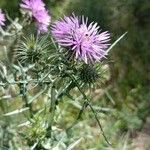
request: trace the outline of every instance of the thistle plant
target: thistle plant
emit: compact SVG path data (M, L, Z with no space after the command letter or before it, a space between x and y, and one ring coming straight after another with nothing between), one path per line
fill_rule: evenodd
M10 118L14 115L24 114L24 122L22 121L15 125L22 129L17 132L17 134L26 140L25 144L32 149L51 149L58 145L63 147L64 141L60 144L61 140L57 136L67 136L70 130L80 119L84 110L88 107L90 108L96 120L102 134L108 145L110 143L105 134L97 114L92 104L92 100L87 92L98 85L105 83L107 70L104 66L106 65L106 58L110 50L122 39L125 34L122 35L114 44L110 45L110 33L106 31L105 32L101 32L97 23L88 23L88 19L83 16L79 17L75 16L74 14L68 17L63 18L50 24L50 16L48 11L46 10L44 2L41 0L23 0L20 5L23 16L18 22L12 21L10 25L5 25L4 29L1 28L1 38L4 43L0 45L6 56L0 63L0 95L2 106L3 117ZM82 106L77 116L77 121L70 123L61 133L57 124L59 121L59 114L61 111L61 105L62 101L65 101L65 97L69 98L71 102L75 100L73 93L77 93L82 97L82 101L79 101ZM15 101L20 101L19 109L10 111L9 106L4 107L5 99ZM30 28L33 22L35 22L36 33L26 33L25 31L26 27ZM5 16L0 10L0 26L4 26ZM10 61L8 56L11 50L13 55L14 61ZM6 43L13 37L15 41L8 46ZM2 143L4 147L9 147L9 143ZM69 144L66 143L65 148L69 147ZM15 30L13 34L11 32Z

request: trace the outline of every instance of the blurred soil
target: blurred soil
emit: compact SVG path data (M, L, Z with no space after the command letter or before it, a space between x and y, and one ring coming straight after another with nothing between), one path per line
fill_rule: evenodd
M146 120L146 121L141 131L137 133L137 135L135 139L134 138L133 142L135 146L135 150L150 150L150 118L149 116Z

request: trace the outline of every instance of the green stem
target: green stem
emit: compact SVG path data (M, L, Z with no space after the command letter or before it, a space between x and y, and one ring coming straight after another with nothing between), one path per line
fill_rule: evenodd
M92 111L97 122L99 127L106 142L110 145L112 144L108 141L107 137L106 137L101 124L99 120L96 112L92 106L92 103L91 105L90 101L83 91L81 89L77 81L74 77L70 75L71 78L75 83L78 89L83 96L86 101L87 105L89 105L89 106Z
M53 82L51 81L44 81L43 78L38 80L36 79L24 80L16 81L8 82L8 81L4 83L0 83L0 86L3 86L4 87L8 85L22 84L27 84L32 83L39 84L41 82L45 84L49 84Z
M22 100L25 102L25 106L28 107L29 107L30 118L31 117L33 116L32 104L30 103L31 104L28 103L29 99L28 101L27 88L27 84L29 83L21 83L20 85L19 83L20 93L21 95L22 93ZM22 80L26 81L27 79L27 75L21 67L22 76ZM22 67L21 64L20 66Z
M48 136L51 137L52 128L54 121L55 112L56 102L56 97L55 99L56 94L55 90L55 86L53 85L51 88L51 105L49 110L50 114L50 118L47 120L49 121L48 124Z
M33 114L32 106L31 102L30 104L28 103L29 99L28 101L27 90L27 84L20 84L20 90L22 94L22 99L25 103L25 106L29 108L30 117L34 116L33 115L32 112Z

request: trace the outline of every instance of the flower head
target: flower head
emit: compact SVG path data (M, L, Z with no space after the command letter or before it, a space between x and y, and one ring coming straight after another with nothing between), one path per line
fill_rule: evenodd
M37 26L39 30L39 31L43 32L47 32L48 31L48 27L50 23L50 17L48 13L49 12L45 10L41 10L39 11L38 11L34 13L34 17L37 21Z
M45 5L42 0L22 0L22 4L20 4L21 8L31 11L34 11L45 10Z
M107 43L110 39L110 35L107 31L105 32L100 33L99 30L99 26L97 26L97 23L93 23L93 22L88 25L88 19L83 18L85 17L80 18L80 19L74 15L70 17L63 17L65 18L58 21L56 21L52 26L52 33L57 42L62 46L67 47L71 49L75 55L76 59L82 60L86 63L94 62L95 61L99 61L107 55L107 53L106 49L107 49L109 44Z
M39 31L42 32L46 32L48 31L48 27L50 23L50 19L51 19L49 15L47 10L45 9L45 5L42 0L22 0L22 3L20 5L22 9L24 9L30 13L28 14L32 14L31 15L35 20Z
M2 14L2 10L0 8L0 26L4 26L5 24L4 25L5 20L5 16L3 12Z

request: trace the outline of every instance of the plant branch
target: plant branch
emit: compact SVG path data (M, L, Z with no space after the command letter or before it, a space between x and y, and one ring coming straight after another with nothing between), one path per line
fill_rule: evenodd
M55 111L56 107L55 109L56 105L56 101L55 94L56 96L55 87L56 86L52 85L51 90L51 105L49 110L50 114L48 121L48 126L47 131L48 129L48 134L47 134L50 138L51 136L52 128L54 121Z
M75 76L69 75L70 77L75 83L78 89L83 96L86 101L87 105L89 105L89 106L92 111L97 122L99 127L106 142L110 145L112 144L108 141L107 137L106 137L101 124L99 120L96 112L92 106L92 103L91 105L90 101L83 91L81 89L77 81L74 77Z

